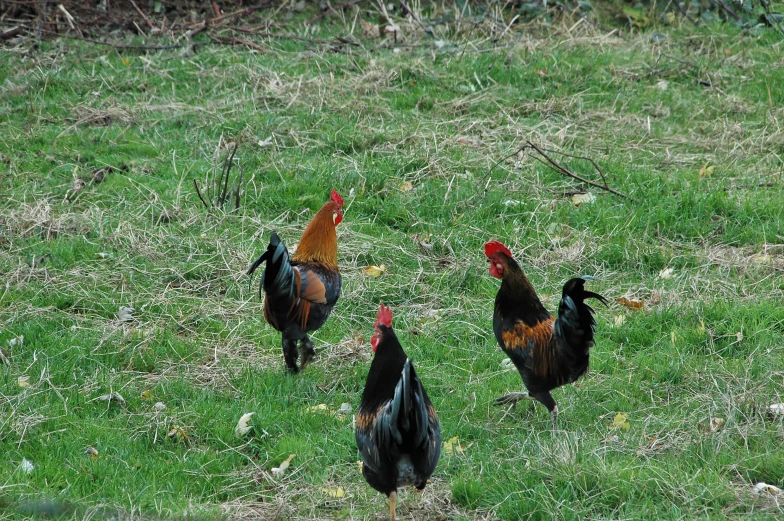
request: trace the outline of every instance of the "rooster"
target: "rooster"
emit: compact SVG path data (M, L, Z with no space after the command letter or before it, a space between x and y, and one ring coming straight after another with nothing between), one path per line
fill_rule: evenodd
M411 485L422 491L435 468L440 454L440 428L436 413L410 361L403 350L392 327L392 314L390 308L381 304L374 327L375 332L371 340L371 345L375 355L370 368L356 419L356 440L363 461L362 472L370 486L389 497L391 521L395 521L395 505L398 488Z
M282 346L285 363L290 372L296 373L305 368L315 355L313 343L308 336L309 332L315 331L325 323L340 295L341 289L341 277L337 264L337 240L336 227L342 220L343 198L333 189L331 193L331 200L325 203L304 230L295 254L291 257L277 234L273 232L266 251L250 266L247 274L251 276L261 263L267 263L259 285L259 297L263 289L265 293L263 311L266 321L274 328L282 333ZM298 341L300 345L299 352L297 346ZM300 365L296 365L299 357Z
M511 359L521 376L528 393L512 393L496 400L496 405L511 403L524 399L533 399L543 404L550 411L554 428L557 422L558 409L550 391L565 384L574 382L587 372L589 363L589 350L594 344L594 310L583 301L592 297L607 305L607 300L601 295L584 289L585 281L595 280L589 276L572 278L564 285L556 319L544 307L531 284L509 250L497 240L485 244L485 253L490 264L489 270L491 275L502 280L495 302L493 325L495 336L501 348Z

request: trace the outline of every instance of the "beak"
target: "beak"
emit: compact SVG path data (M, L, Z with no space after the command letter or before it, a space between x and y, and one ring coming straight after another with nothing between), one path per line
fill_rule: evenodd
M594 281L597 280L593 277L589 275L584 275L579 277L580 278L586 281Z

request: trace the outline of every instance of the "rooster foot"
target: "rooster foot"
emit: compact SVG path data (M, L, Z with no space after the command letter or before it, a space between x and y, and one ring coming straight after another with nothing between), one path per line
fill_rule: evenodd
M304 370L308 364L312 361L316 354L315 350L314 350L312 341L308 340L300 344L300 370Z
M524 392L514 392L506 395L495 400L494 404L498 406L512 403L514 407L518 401L524 400L533 399L528 393Z

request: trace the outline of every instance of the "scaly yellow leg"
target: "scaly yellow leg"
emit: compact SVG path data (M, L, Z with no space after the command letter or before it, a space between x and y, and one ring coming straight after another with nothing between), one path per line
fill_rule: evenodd
M396 521L395 509L396 501L396 491L392 491L389 496L390 513L390 517L391 521Z

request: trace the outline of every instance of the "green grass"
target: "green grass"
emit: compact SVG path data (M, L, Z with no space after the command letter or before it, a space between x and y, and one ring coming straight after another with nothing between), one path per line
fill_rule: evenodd
M489 23L438 28L439 45L402 21L406 44L397 47L353 35L361 45L330 53L327 46L291 39L256 40L266 53L206 44L189 56L177 50L139 54L65 40L45 41L31 54L24 45L0 56L0 252L0 347L9 364L0 362L0 501L0 518L29 516L28 504L45 498L66 506L64 516L197 518L376 519L386 503L359 474L351 418L308 409L317 405L357 407L372 353L368 341L379 301L391 304L401 342L414 361L441 419L444 440L457 436L465 452L444 455L423 497L404 492L398 512L403 519L775 519L783 513L774 498L750 493L758 481L784 487L784 429L765 409L784 400L784 191L782 181L784 78L780 37L774 32L674 24L659 45L646 33L608 34L587 23L565 20L558 26L513 26L493 45ZM554 391L561 413L557 433L540 405L509 411L492 406L494 398L523 386L492 338L491 313L498 282L488 275L480 246L488 239L501 239L512 249L551 310L555 309L562 284L575 274L592 274L612 305L597 310L598 329L590 373L574 385ZM320 356L301 376L284 374L279 335L264 322L255 289L243 273L275 230L290 247L333 186L345 196L346 212L338 233L344 292L328 324L314 336ZM492 166L526 140L595 160L624 199L592 188L596 201L576 207L564 193L583 187L526 156ZM235 169L245 172L243 206L238 214L207 213L194 194L192 178L203 186L222 135L239 142ZM328 17L316 36L349 35L352 20ZM245 412L255 412L253 434L238 440L233 428ZM586 161L560 157L567 168L596 178ZM614 302L619 297L645 301L644 309L633 312ZM611 429L616 413L628 415L629 431ZM282 478L271 471L291 454L297 454ZM380 279L362 275L370 264L388 267ZM134 307L134 322L118 321L119 306ZM705 432L711 417L725 419L722 429ZM322 489L344 487L345 498L331 498ZM123 396L125 404L97 399L112 392ZM92 181L98 168L110 168L104 181ZM36 466L29 474L20 469L24 458ZM75 194L74 176L86 182Z

